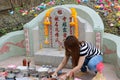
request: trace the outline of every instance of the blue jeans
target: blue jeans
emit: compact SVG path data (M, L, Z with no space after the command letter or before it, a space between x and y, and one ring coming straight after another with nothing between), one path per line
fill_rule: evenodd
M84 62L82 68L81 66L81 71L84 72L88 71L87 70L87 66L89 70L92 71L97 71L96 66L98 63L103 61L103 59L102 55L97 55L91 58L86 58Z

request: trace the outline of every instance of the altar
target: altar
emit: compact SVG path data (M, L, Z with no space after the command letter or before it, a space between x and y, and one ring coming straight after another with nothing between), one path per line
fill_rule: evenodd
M37 65L44 65L42 64L47 65L51 65L55 67L57 67L61 62L65 54L65 52L63 48L60 52L58 49L52 48L44 48L35 53L34 58L36 66ZM71 67L72 63L71 65L71 60L69 60L66 66L66 68L71 68L72 66Z

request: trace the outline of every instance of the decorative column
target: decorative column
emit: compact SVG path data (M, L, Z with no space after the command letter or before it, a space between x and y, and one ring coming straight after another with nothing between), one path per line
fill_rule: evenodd
M96 47L101 50L101 33L100 32L96 32Z
M24 29L25 40L26 44L26 55L29 55L30 53L30 48L29 41L30 43L29 38L29 33L28 29Z

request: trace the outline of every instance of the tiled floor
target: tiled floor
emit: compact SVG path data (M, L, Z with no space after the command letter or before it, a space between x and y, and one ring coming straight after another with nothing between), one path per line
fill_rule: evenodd
M3 61L0 61L0 67L7 67L9 65L13 64L17 66L21 66L22 64L22 60L26 57L22 56L15 56L17 57L12 57ZM106 64L105 62L105 67L103 73L107 80L120 80L116 75L114 71L114 69L113 65L109 64ZM34 65L34 61L33 58L29 58L31 59L31 65ZM38 65L35 66L40 67ZM68 69L63 69L66 70Z

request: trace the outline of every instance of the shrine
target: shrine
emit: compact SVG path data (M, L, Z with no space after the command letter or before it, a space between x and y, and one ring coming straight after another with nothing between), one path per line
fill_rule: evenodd
M42 65L43 64L51 64L55 66L59 64L64 54L63 42L67 35L75 35L79 40L84 41L88 41L94 44L98 48L102 50L102 43L103 45L102 38L104 30L104 26L102 20L96 12L88 7L83 6L79 5L63 5L61 6L57 6L44 11L41 13L34 19L30 22L25 25L24 24L25 37L26 43L27 41L26 48L26 53L30 55L34 55L35 59L35 63L38 64Z

